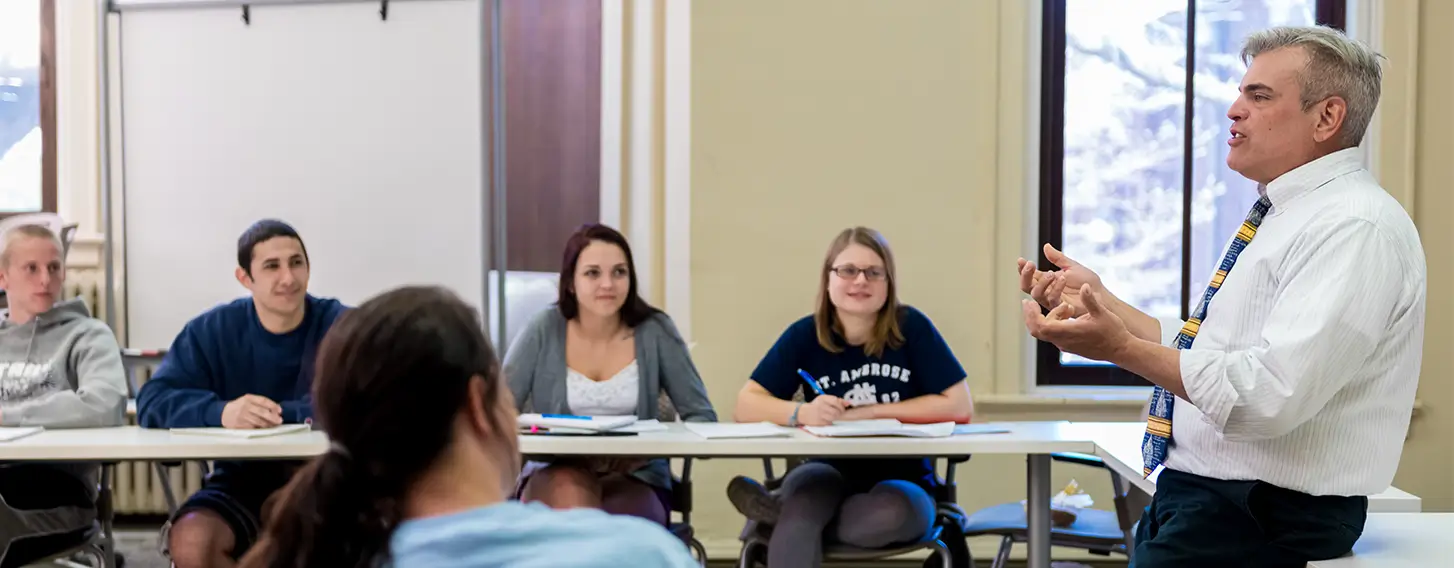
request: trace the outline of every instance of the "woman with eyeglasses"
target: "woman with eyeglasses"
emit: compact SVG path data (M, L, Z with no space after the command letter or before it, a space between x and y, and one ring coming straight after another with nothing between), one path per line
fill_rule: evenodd
M890 418L912 423L969 422L973 407L964 369L929 319L920 311L898 303L893 256L884 237L872 229L858 227L842 231L833 241L823 262L816 312L791 324L766 354L739 393L734 415L736 422L766 421L789 426L829 425L835 421ZM729 482L728 498L745 517L773 527L768 549L768 567L819 567L825 539L867 549L920 540L934 522L936 503L932 495L937 479L931 460L922 459L818 459L791 469L778 489L770 492L755 480L740 476ZM792 401L801 387L805 402Z

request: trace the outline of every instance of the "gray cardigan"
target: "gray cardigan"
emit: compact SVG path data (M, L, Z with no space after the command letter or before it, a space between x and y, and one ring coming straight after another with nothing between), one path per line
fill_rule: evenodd
M676 413L685 421L714 422L717 418L701 378L691 359L684 341L669 317L663 313L656 313L634 328L636 359L640 375L640 387L636 415L639 419L661 419L661 393L665 393ZM534 317L514 340L504 356L504 371L519 412L570 413L567 394L566 335L567 321L554 306ZM659 458L633 473L635 477L656 487L669 488L671 476L668 461Z

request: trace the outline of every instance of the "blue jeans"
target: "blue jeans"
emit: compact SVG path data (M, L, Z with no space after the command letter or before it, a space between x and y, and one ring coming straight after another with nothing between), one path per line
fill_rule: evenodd
M1133 568L1182 568L1239 566L1277 568L1302 568L1310 561L1337 558L1348 553L1363 531L1367 510L1367 497L1314 496L1257 481L1222 481L1164 468L1157 482L1157 490L1137 529Z

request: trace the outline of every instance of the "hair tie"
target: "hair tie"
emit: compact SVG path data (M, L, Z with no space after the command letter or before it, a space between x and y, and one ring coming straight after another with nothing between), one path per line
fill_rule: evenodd
M331 442L328 452L329 453L333 454L346 461L351 461L352 459L351 453L341 444L337 442Z

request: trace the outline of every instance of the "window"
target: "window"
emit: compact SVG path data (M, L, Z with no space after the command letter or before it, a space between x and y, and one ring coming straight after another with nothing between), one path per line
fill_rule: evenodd
M1324 24L1344 30L1345 0L1044 0L1042 82L1039 237L1099 273L1106 285L1125 301L1156 317L1187 317L1193 298L1199 298L1220 256L1257 197L1255 185L1225 166L1229 120L1224 115L1236 96L1245 67L1240 59L1241 41L1251 32L1273 26ZM1052 344L1037 344L1037 384L1052 385L1146 386L1145 380L1110 365L1059 352Z
M55 71L54 0L0 0L0 215L56 210Z

